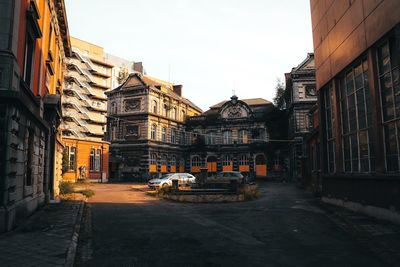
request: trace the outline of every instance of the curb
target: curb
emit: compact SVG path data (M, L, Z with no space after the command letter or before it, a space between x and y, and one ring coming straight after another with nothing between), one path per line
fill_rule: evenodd
M67 267L73 267L75 260L79 238L80 229L83 215L83 211L86 204L86 201L81 201L77 217L73 231L71 243L70 244L67 251L67 254L64 266Z

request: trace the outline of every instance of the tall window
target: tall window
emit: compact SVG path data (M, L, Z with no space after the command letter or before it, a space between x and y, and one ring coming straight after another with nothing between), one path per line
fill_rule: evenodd
M158 112L158 104L156 100L153 100L152 107L152 112L155 114L159 113Z
M76 147L70 147L69 156L69 171L75 171L76 167Z
M335 142L334 127L334 123L332 105L333 93L333 89L330 83L327 87L322 89L323 106L325 107L323 115L325 123L324 132L326 140L327 162L327 172L332 173L335 171Z
M222 165L225 166L230 166L231 164L231 159L230 155L224 155L222 158Z
M167 130L164 126L162 129L162 140L163 142L167 142Z
M163 115L166 117L168 117L168 106L169 105L165 104L163 106Z
M238 160L239 165L249 165L249 157L245 154L243 154L239 156L239 162Z
M246 130L240 130L238 134L239 138L238 139L238 143L241 144L247 144L248 142L248 131Z
M176 142L176 133L175 129L172 128L171 131L171 143L175 144Z
M201 166L201 158L198 156L194 156L192 157L191 166Z
M216 133L212 131L210 132L208 132L207 135L207 144L211 145L216 144Z
M94 171L95 169L95 149L91 149L90 154L90 171Z
M161 165L166 166L167 164L167 157L164 153L161 157L161 163L160 161Z
M181 119L183 122L186 118L186 114L185 111L182 110L181 113Z
M296 133L297 132L308 132L309 130L309 123L308 110L294 110L295 126Z
M400 56L399 40L393 36L391 38L378 48L378 65L382 112L383 129L384 133L386 168L388 172L398 172L400 169L400 71L399 54Z
M154 123L151 127L151 138L152 140L156 140L157 138L157 125L155 124Z
M339 96L342 125L342 142L343 158L344 162L343 166L345 172L368 172L374 170L374 162L369 144L369 132L371 124L371 114L367 111L372 109L366 107L370 106L370 98L368 82L368 64L365 59L346 72L346 74L339 78Z
M26 35L25 43L24 60L24 69L23 76L24 80L28 86L31 86L32 75L33 69L34 60L35 46L35 40L30 32L27 32Z
M157 164L157 154L153 153L151 153L150 158L150 164Z
M101 167L101 149L97 149L96 151L95 160L95 171L100 171Z
M172 112L171 117L172 118L176 120L177 118L177 109L174 107L171 112Z
M233 140L232 139L232 131L228 130L227 130L223 132L223 144L232 144Z
M172 156L171 159L170 165L172 166L176 166L177 161L176 160L176 156Z

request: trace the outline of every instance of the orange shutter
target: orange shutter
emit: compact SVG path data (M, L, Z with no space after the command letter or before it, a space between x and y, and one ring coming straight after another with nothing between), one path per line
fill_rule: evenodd
M157 172L157 165L155 164L150 164L149 167L149 172L153 173L156 172Z

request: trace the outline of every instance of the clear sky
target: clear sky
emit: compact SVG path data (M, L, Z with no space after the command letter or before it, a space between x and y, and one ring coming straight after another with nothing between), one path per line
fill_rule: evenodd
M271 101L274 96L277 77L284 80L284 73L288 72L306 58L307 53L312 51L312 39L309 0L65 0L67 9L70 35L104 47L105 51L120 57L135 61L142 61L147 74L177 84L183 84L183 95L205 110L210 106L225 99L229 99L234 89L239 99L261 97Z

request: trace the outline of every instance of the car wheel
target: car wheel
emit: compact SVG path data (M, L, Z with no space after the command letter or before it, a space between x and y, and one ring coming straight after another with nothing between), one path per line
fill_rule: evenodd
M169 186L167 185L169 184L165 183L163 185L162 183L162 188L165 188Z

